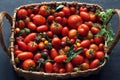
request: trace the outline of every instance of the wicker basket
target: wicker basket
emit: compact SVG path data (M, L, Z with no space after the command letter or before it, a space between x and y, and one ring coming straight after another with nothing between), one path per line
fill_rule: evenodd
M81 3L73 2L44 2L42 3L38 3L25 5L18 7L20 8L15 9L13 17L12 17L6 12L1 12L0 15L0 42L3 48L10 57L10 60L14 68L14 69L18 74L18 75L23 77L27 80L43 80L41 79L45 80L49 80L64 79L75 77L82 76L87 76L92 74L96 74L106 63L107 60L105 59L103 64L96 68L83 71L74 72L70 73L65 73L61 74L55 73L48 73L42 72L28 71L24 70L17 67L16 66L15 60L14 57L14 34L15 28L16 14L17 10L23 7L33 6L46 4L47 5L55 5L59 4L70 5L75 5L76 7L79 6L83 6L83 5L93 9L98 9L103 10L103 8L96 4ZM2 23L5 16L9 21L11 25L11 30L10 45L9 50L6 46L3 38L2 27ZM111 46L110 47L105 49L105 50L107 53L111 53L112 50L116 44L119 40L120 36L120 22L119 24L118 29L114 40ZM114 12L118 14L120 20L120 10L116 9L114 9Z

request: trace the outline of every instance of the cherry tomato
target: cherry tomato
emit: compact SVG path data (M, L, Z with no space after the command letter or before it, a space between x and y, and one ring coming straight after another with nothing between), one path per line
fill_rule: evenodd
M22 68L25 70L33 70L36 66L35 62L31 59L29 59L25 60L22 64Z
M94 12L89 12L90 16L90 21L95 22L96 22L96 16Z
M91 59L95 57L95 51L92 49L88 49L87 51L86 49L85 55L87 59Z
M59 71L59 73L65 73L67 71L63 68L60 68Z
M55 18L55 22L60 23L62 22L62 17L58 16L56 17Z
M64 13L66 17L70 16L70 11L69 7L65 6L62 8L62 10Z
M31 52L21 52L21 53L17 55L19 56L17 56L19 60L21 60L32 59L33 57L33 53Z
M90 16L88 12L80 12L80 15L83 20L89 21L90 20Z
M37 35L37 33L31 33L25 37L24 41L25 43L29 43L29 42L34 40Z
M95 68L99 66L100 60L99 59L95 59L91 62L90 66L90 70L91 69Z
M36 63L37 63L37 62L41 57L42 59L42 57L41 53L36 53L33 58Z
M95 44L100 45L98 44L103 43L104 45L105 40L104 42L104 37L102 36L98 36L94 37L94 40Z
M81 64L81 70L88 70L89 68L89 64L85 62Z
M59 11L61 12L58 12L58 16L63 17L64 17L65 13L63 11Z
M76 11L75 7L71 6L70 8L70 12L71 14L75 14L76 12Z
M18 27L21 29L25 28L25 22L23 20L19 20L18 23Z
M68 21L66 17L63 17L62 20L61 24L63 25L61 26L66 26Z
M52 73L53 71L53 66L51 62L46 62L45 65L45 69L46 73Z
M17 13L17 17L21 19L25 19L27 17L28 13L26 9L19 9Z
M53 59L57 56L58 56L58 53L56 49L54 48L52 48L50 52L50 56L52 60Z
M54 16L53 15L49 15L51 16L47 16L49 17L47 18L49 22L55 21L54 20Z
M104 51L104 44L100 43L99 46L99 51Z
M72 64L76 66L77 66L83 63L84 61L84 57L80 55L76 55L72 60Z
M37 50L38 46L36 42L31 41L31 42L28 43L27 47L28 51L33 52L36 50Z
M60 70L59 64L55 62L53 65L53 72L58 73L59 73L59 68Z
M37 26L32 22L28 22L28 28L31 30L36 30Z
M15 50L14 53L15 57L16 56L22 52L24 51L17 49L19 50Z
M52 31L48 31L47 34L48 37L52 38L53 36L53 32Z
M52 44L55 49L58 49L59 48L61 44L61 40L57 37L56 37L52 39Z
M89 27L85 24L82 24L78 26L78 30L80 28L84 28L87 33L89 31Z
M80 7L79 11L82 12L87 12L89 10L85 7Z
M102 60L104 58L105 54L103 51L99 51L95 52L95 57L100 60Z
M45 47L44 43L42 42L41 41L38 45L38 48L41 50L43 50Z
M44 5L42 5L39 10L39 13L43 16L48 16L50 13L50 8L48 6Z
M42 25L37 27L37 32L44 32L48 31L48 26L46 25Z
M59 55L55 57L54 60L55 62L59 63L63 63L67 58L67 56L65 55Z
M65 68L66 72L73 72L73 66L71 62L67 62L69 63L66 63Z
M99 49L99 47L95 44L91 44L89 48L89 49L93 49L94 51L98 51Z
M18 41L17 43L19 48L24 51L27 50L27 45L22 41Z
M78 30L77 30L80 35L84 37L85 35L86 37L88 32L83 28L78 28Z
M25 24L28 25L28 24L31 20L30 17L26 17L24 20Z
M75 39L77 35L77 30L75 29L71 29L68 34L68 36L71 40L72 38Z
M34 14L38 14L39 12L39 6L38 5L36 6L32 9L32 11Z
M91 30L91 31L93 34L97 34L100 30L100 29L96 27L92 27Z
M93 22L91 21L89 21L87 22L84 23L90 28L88 29L91 29Z
M15 28L15 32L16 34L20 32L20 28Z
M80 46L85 48L89 47L91 42L89 41L91 40L83 40L80 44Z

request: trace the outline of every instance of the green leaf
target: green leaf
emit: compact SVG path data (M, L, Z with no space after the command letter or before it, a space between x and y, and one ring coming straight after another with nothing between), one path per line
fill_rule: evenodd
M56 11L58 11L64 7L64 5L59 5L56 9Z
M71 47L67 53L67 55L68 57L72 55L71 54L74 50L74 46L71 46Z
M110 58L108 54L106 52L105 57L105 58L109 60Z

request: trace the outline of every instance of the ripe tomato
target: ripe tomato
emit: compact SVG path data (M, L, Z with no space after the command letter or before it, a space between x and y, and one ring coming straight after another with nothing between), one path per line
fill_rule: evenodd
M84 28L87 33L89 31L89 27L85 24L82 24L78 26L78 30L80 28Z
M102 36L98 36L94 37L94 40L95 44L100 45L98 44L103 43L104 45L105 40L104 42L104 37Z
M28 28L31 30L36 30L37 26L32 22L28 22Z
M25 43L22 41L17 41L18 47L22 50L24 51L27 50L27 46L26 43Z
M90 20L90 16L88 12L82 12L84 11L80 12L80 15L83 20L89 21Z
M52 38L53 36L53 35L52 31L48 31L47 34L48 37Z
M70 28L77 29L78 26L83 22L82 19L79 15L73 15L69 16L68 20L68 24Z
M79 11L82 12L87 12L89 10L85 7L80 7Z
M96 27L92 27L91 30L91 31L93 34L97 34L100 30L100 29Z
M41 53L36 53L33 58L36 63L37 63L37 62L41 57L42 59L42 57Z
M89 48L89 49L93 49L94 51L98 51L99 49L99 47L95 44L91 44Z
M33 70L36 66L35 62L31 59L29 59L25 60L22 64L22 68L25 70Z
M15 28L15 32L16 34L20 32L20 28Z
M48 6L44 5L42 5L39 10L39 13L43 16L48 16L50 13L50 8Z
M31 42L28 43L27 46L28 51L33 52L36 50L37 50L38 46L36 42L31 41Z
M26 9L19 9L17 12L17 17L20 19L25 19L27 17L28 13Z
M50 27L50 29L53 33L57 35L61 34L62 30L62 28L63 28L61 24L54 22L53 22Z
M88 49L87 51L86 49L85 55L87 59L91 59L95 57L95 51L92 49Z
M88 48L89 47L91 42L89 41L91 40L83 40L80 44L80 46L84 48Z
M81 64L81 70L88 70L89 68L89 64L85 62Z
M59 63L63 63L67 58L67 56L65 55L59 55L55 57L54 60L55 62Z
M59 71L59 73L65 73L67 71L63 68L60 68Z
M62 32L62 36L65 37L63 36L68 36L69 28L67 27L63 27Z
M18 27L21 29L25 28L25 22L23 20L19 20L18 23Z
M80 55L76 55L72 60L72 64L76 66L77 66L83 63L84 61L84 57Z
M34 14L38 14L39 10L39 6L35 6L32 10L32 11Z
M90 28L88 29L91 29L93 22L91 21L89 21L87 22L84 23Z
M51 15L49 16L48 16L47 20L50 22L54 21L54 17L55 16Z
M99 51L104 51L104 44L100 43L99 46Z
M87 32L88 33L84 28L78 28L78 30L77 30L80 35L83 36L87 36Z
M41 15L38 14L36 15L32 18L34 23L38 26L42 25L46 23L46 21L45 17L44 17Z
M70 16L70 11L69 7L65 6L62 8L62 10L64 13L66 17Z
M62 11L60 11L60 13L59 11L57 15L61 17L64 17L65 13Z
M62 23L62 17L58 16L56 17L55 18L55 22L60 23Z
M14 53L15 57L16 56L22 52L24 51L17 49L19 50L15 50Z
M77 30L75 29L71 29L68 34L68 36L71 40L72 38L75 39L77 35Z
M44 32L48 31L48 26L46 25L42 25L37 27L37 32Z
M19 60L21 60L32 59L33 57L33 53L31 52L21 52L21 53L17 55L19 56L17 56Z
M50 56L52 60L53 59L57 56L58 56L58 53L56 49L54 48L52 48L50 52Z
M59 71L59 64L55 62L53 65L53 72L58 73Z
M67 62L69 63L66 63L65 68L66 72L73 72L73 66L71 62Z
M52 39L52 44L55 49L59 49L59 48L61 44L61 40L57 37L56 37Z
M76 13L76 11L75 7L71 6L70 8L70 12L72 15Z
M44 43L42 42L41 41L38 45L38 48L41 50L43 50L45 47Z
M24 41L25 43L29 43L29 42L34 40L37 35L37 33L31 33L25 37Z
M90 66L90 70L91 69L95 68L99 66L100 60L99 59L95 59L91 62Z
M90 16L90 21L95 22L96 22L96 17L95 13L91 12L89 12Z
M45 69L46 73L52 73L53 71L53 66L51 62L46 62L45 65Z
M95 57L100 60L102 60L104 58L105 54L103 51L99 51L95 52Z

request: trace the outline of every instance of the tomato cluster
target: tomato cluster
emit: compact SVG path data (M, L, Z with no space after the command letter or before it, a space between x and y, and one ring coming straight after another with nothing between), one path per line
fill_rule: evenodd
M14 53L17 66L25 70L30 70L43 72L50 73L59 73L72 72L80 70L85 70L92 69L97 67L104 61L105 55L104 48L105 40L103 36L102 35L96 36L96 34L98 34L100 30L100 27L102 24L99 13L96 16L95 11L97 10L94 10L85 6L80 6L79 8L71 5L72 6L61 5L57 6L51 5L53 6L43 5L39 5L41 6L23 7L17 10L15 28L15 34ZM78 54L79 49L83 50ZM73 47L73 52L71 51L71 47Z

